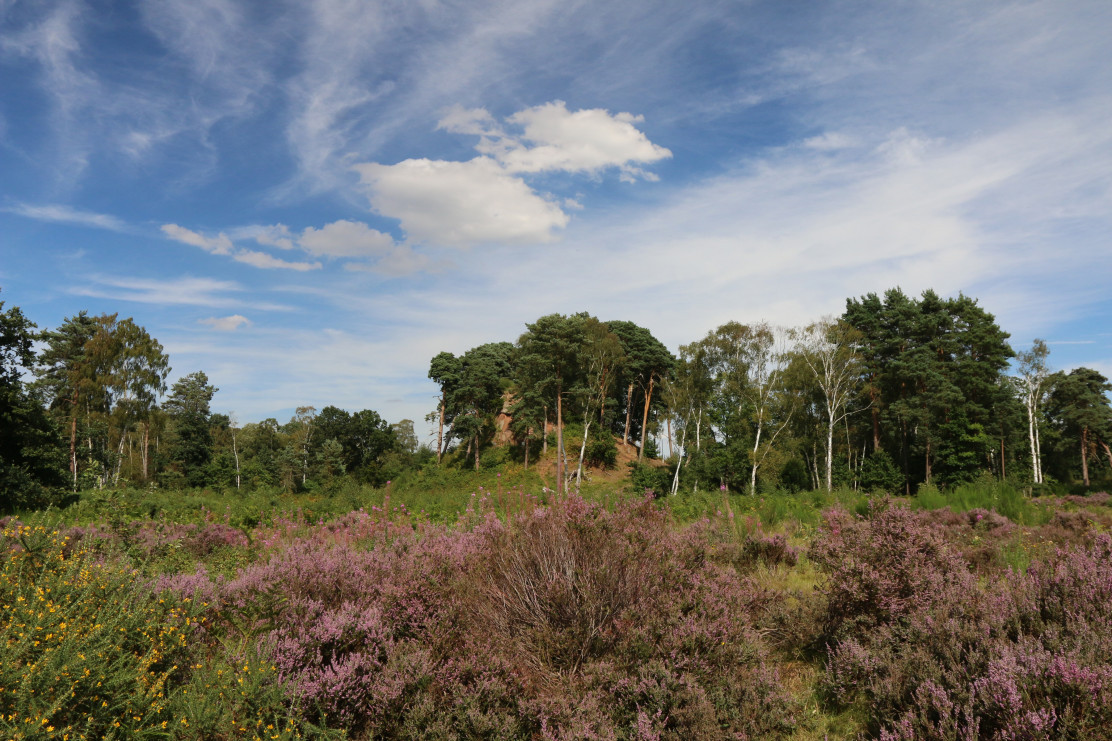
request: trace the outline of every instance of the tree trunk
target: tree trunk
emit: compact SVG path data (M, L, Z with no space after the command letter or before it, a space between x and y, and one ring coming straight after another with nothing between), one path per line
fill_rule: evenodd
M1036 429L1034 409L1032 405L1028 402L1027 407L1027 412L1029 427L1029 440L1033 474L1033 481L1037 484L1041 483L1038 451L1036 443Z
M579 457L577 473L576 472L577 489L581 487L583 465L585 456L585 449L589 431L590 424L591 424L590 420L585 420L585 424Z
M925 462L925 483L930 485L931 481L931 439L928 434L926 441Z
M143 429L143 441L141 458L142 466L142 476L145 483L148 480L149 476L148 470L149 452L149 421L145 421Z
M623 444L628 446L631 421L631 406L634 383L631 382L627 391L627 411L623 436Z
M70 440L70 462L73 485L73 491L77 492L77 472L76 449L76 435L77 407L78 395L75 388L71 402L72 410Z
M645 397L641 441L638 457L639 463L642 459L646 442L647 428L647 422L655 378L655 375L650 375L650 383Z
M1088 455L1088 433L1089 431L1087 427L1083 427L1081 437L1081 455L1083 482L1086 487L1090 487L1090 482L1087 459Z
M1107 443L1101 441L1100 444L1104 450L1109 461L1110 468L1112 468L1112 450Z
M680 471L683 461L686 448L686 435L689 424L685 418L680 444L681 452L677 459L677 463L670 493L674 496L678 493Z
M757 455L759 448L763 426L762 422L759 418L758 421L754 446L752 453L753 458L751 464L751 470L750 493L751 496L755 495L755 489L756 477L758 466Z
M834 431L834 421L833 412L828 413L828 429L826 455L826 485L827 491L832 491L832 446Z
M480 471L479 438L479 434L476 432L474 442L474 471Z
M817 446L817 441L813 440L810 470L811 471L813 488L816 490L821 486L822 480L818 469Z
M437 465L441 466L443 445L443 431L445 416L446 393L442 392L442 396L440 402L437 447Z
M557 388L557 473L557 495L565 493L565 488L563 463L564 459L563 452L564 448L562 430L562 389L558 383Z
M1037 417L1036 416L1034 428L1035 438L1034 436L1037 470L1037 479L1036 483L1040 484L1044 482L1044 478L1041 463L1041 447L1040 430Z
M901 459L905 483L905 496L910 496L910 480L907 437L907 423L905 419L901 419Z
M879 415L879 411L877 407L876 398L877 395L874 389L871 393L871 414L873 437L873 452L876 453L880 448Z
M118 483L121 471L123 451L126 440L126 433L121 432L121 436L117 450L117 458L115 468L113 475L113 486L118 486Z
M547 405L544 409L543 435L542 436L542 457L547 454L547 436L548 428Z
M1001 460L1000 458L1001 480L1006 480L1005 448L1005 442L1003 438L1001 438L1000 443L1000 452Z
M232 430L233 451L236 467L236 480L237 490L241 489L241 482L240 463L238 455L238 451L236 441L236 436L234 426Z

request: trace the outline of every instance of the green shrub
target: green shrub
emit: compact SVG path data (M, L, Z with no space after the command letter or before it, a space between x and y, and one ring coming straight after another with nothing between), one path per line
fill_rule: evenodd
M96 562L83 557L83 552L68 553L68 539L42 527L19 526L4 530L3 543L7 552L0 573L0 730L5 738L30 738L46 732L54 737L136 739L165 737L169 727L182 721L171 712L167 689L189 664L189 639L195 627L193 605L158 598L141 588L136 571L117 561Z

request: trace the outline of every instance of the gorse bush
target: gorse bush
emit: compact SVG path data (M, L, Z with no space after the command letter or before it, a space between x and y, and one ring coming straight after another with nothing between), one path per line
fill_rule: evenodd
M0 570L0 726L6 738L164 738L168 727L181 721L171 708L169 686L182 674L189 660L188 639L194 627L192 605L164 600L138 587L135 571L119 563L91 561L79 551L67 553L67 537L43 528L18 525L4 529Z
M49 529L15 524L3 529L0 572L0 731L9 739L261 739L282 740L335 735L304 721L295 699L267 655L250 644L224 645L218 627L208 623L212 607L191 597L151 588L151 584L117 554L107 555L101 541L96 554L74 544L67 535Z

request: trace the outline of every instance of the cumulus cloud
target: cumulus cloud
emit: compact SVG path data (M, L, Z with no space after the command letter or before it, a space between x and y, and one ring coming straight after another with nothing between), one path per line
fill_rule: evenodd
M371 228L366 223L340 220L318 229L309 227L304 230L298 240L300 247L308 253L318 256L356 258L380 257L389 253L394 246L394 240L392 236Z
M490 157L478 157L466 162L411 159L392 165L371 163L355 166L376 210L383 215L398 219L408 236L418 242L457 246L494 242L516 244L548 242L554 239L553 231L567 225L568 217L558 206L537 194L521 178L511 174Z
M521 132L513 135L485 109L453 107L439 121L438 128L449 132L480 137L476 149L481 155L469 161L408 159L394 165L367 163L355 165L374 209L385 216L399 220L408 237L418 242L454 246L464 246L487 243L520 244L551 242L570 219L557 200L536 192L523 176L555 172L596 175L607 169L618 168L622 181L656 178L640 167L672 156L670 150L652 143L635 125L644 119L629 113L612 114L604 109L568 110L565 102L559 100L519 111L506 119L505 123ZM564 199L564 207L570 210L583 208L577 199Z
M670 151L651 142L633 124L643 122L643 117L625 113L612 114L602 108L570 112L563 101L555 101L521 111L509 117L509 122L523 127L522 139L534 146L516 146L499 157L509 171L523 173L557 171L594 173L609 167L619 167L625 175L645 174L634 165L647 164L671 157Z
M237 314L224 317L212 317L198 320L198 323L208 326L218 331L227 332L234 331L242 327L246 327L251 326L252 322L244 316Z

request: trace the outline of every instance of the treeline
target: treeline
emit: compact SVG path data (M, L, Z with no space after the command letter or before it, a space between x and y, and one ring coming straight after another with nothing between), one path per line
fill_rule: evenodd
M580 476L585 461L613 462L615 440L636 449L639 457L667 457L669 469L635 467L634 478L659 492L716 488L752 492L775 487L793 490L847 487L914 493L920 485L950 486L986 475L1031 484L1054 482L1091 484L1094 477L1110 479L1112 427L1108 380L1092 368L1050 373L1047 344L1040 340L1017 356L994 317L970 297L942 298L930 290L917 299L895 289L848 300L845 313L796 328L728 322L671 354L647 329L626 321L601 321L585 313L541 317L515 342L486 343L457 357L444 351L431 360L429 377L439 384L437 460L452 449L478 467L483 449L508 443L528 466L531 451L555 438L558 486ZM568 451L563 437L570 421L578 447Z
M845 313L796 328L729 322L671 353L649 330L629 321L601 321L585 313L539 317L516 341L487 343L457 356L443 351L430 362L429 376L440 386L440 402L428 418L439 428L435 451L419 445L411 420L390 424L372 410L302 407L283 425L274 419L243 425L210 409L216 389L203 371L191 372L168 388L169 359L160 343L131 319L82 312L42 332L15 307L0 313L0 510L57 503L66 491L121 485L236 489L272 486L288 491L332 487L345 478L378 487L408 469L431 463L476 467L508 458L529 466L540 457L555 458L557 489L581 479L585 465L614 466L620 444L636 455L632 482L655 491L851 488L912 493L923 484L950 486L986 475L1032 485L1112 480L1112 417L1108 380L1091 368L1051 373L1048 348L1041 339L1017 355L993 317L969 297L942 298L929 290L916 299L896 289L848 300ZM647 465L646 459L666 459L670 465Z
M67 492L117 486L206 487L228 490L269 486L287 490L333 486L344 476L375 486L419 462L417 439L410 419L390 425L372 409L350 413L330 405L319 411L310 406L299 407L292 419L281 425L275 418L239 426L228 415L213 413L210 406L217 389L202 370L188 374L168 388L169 359L161 344L131 319L119 319L116 313L90 317L85 311L67 319L55 330L40 331L16 306L7 310L0 301L0 512L61 502Z

